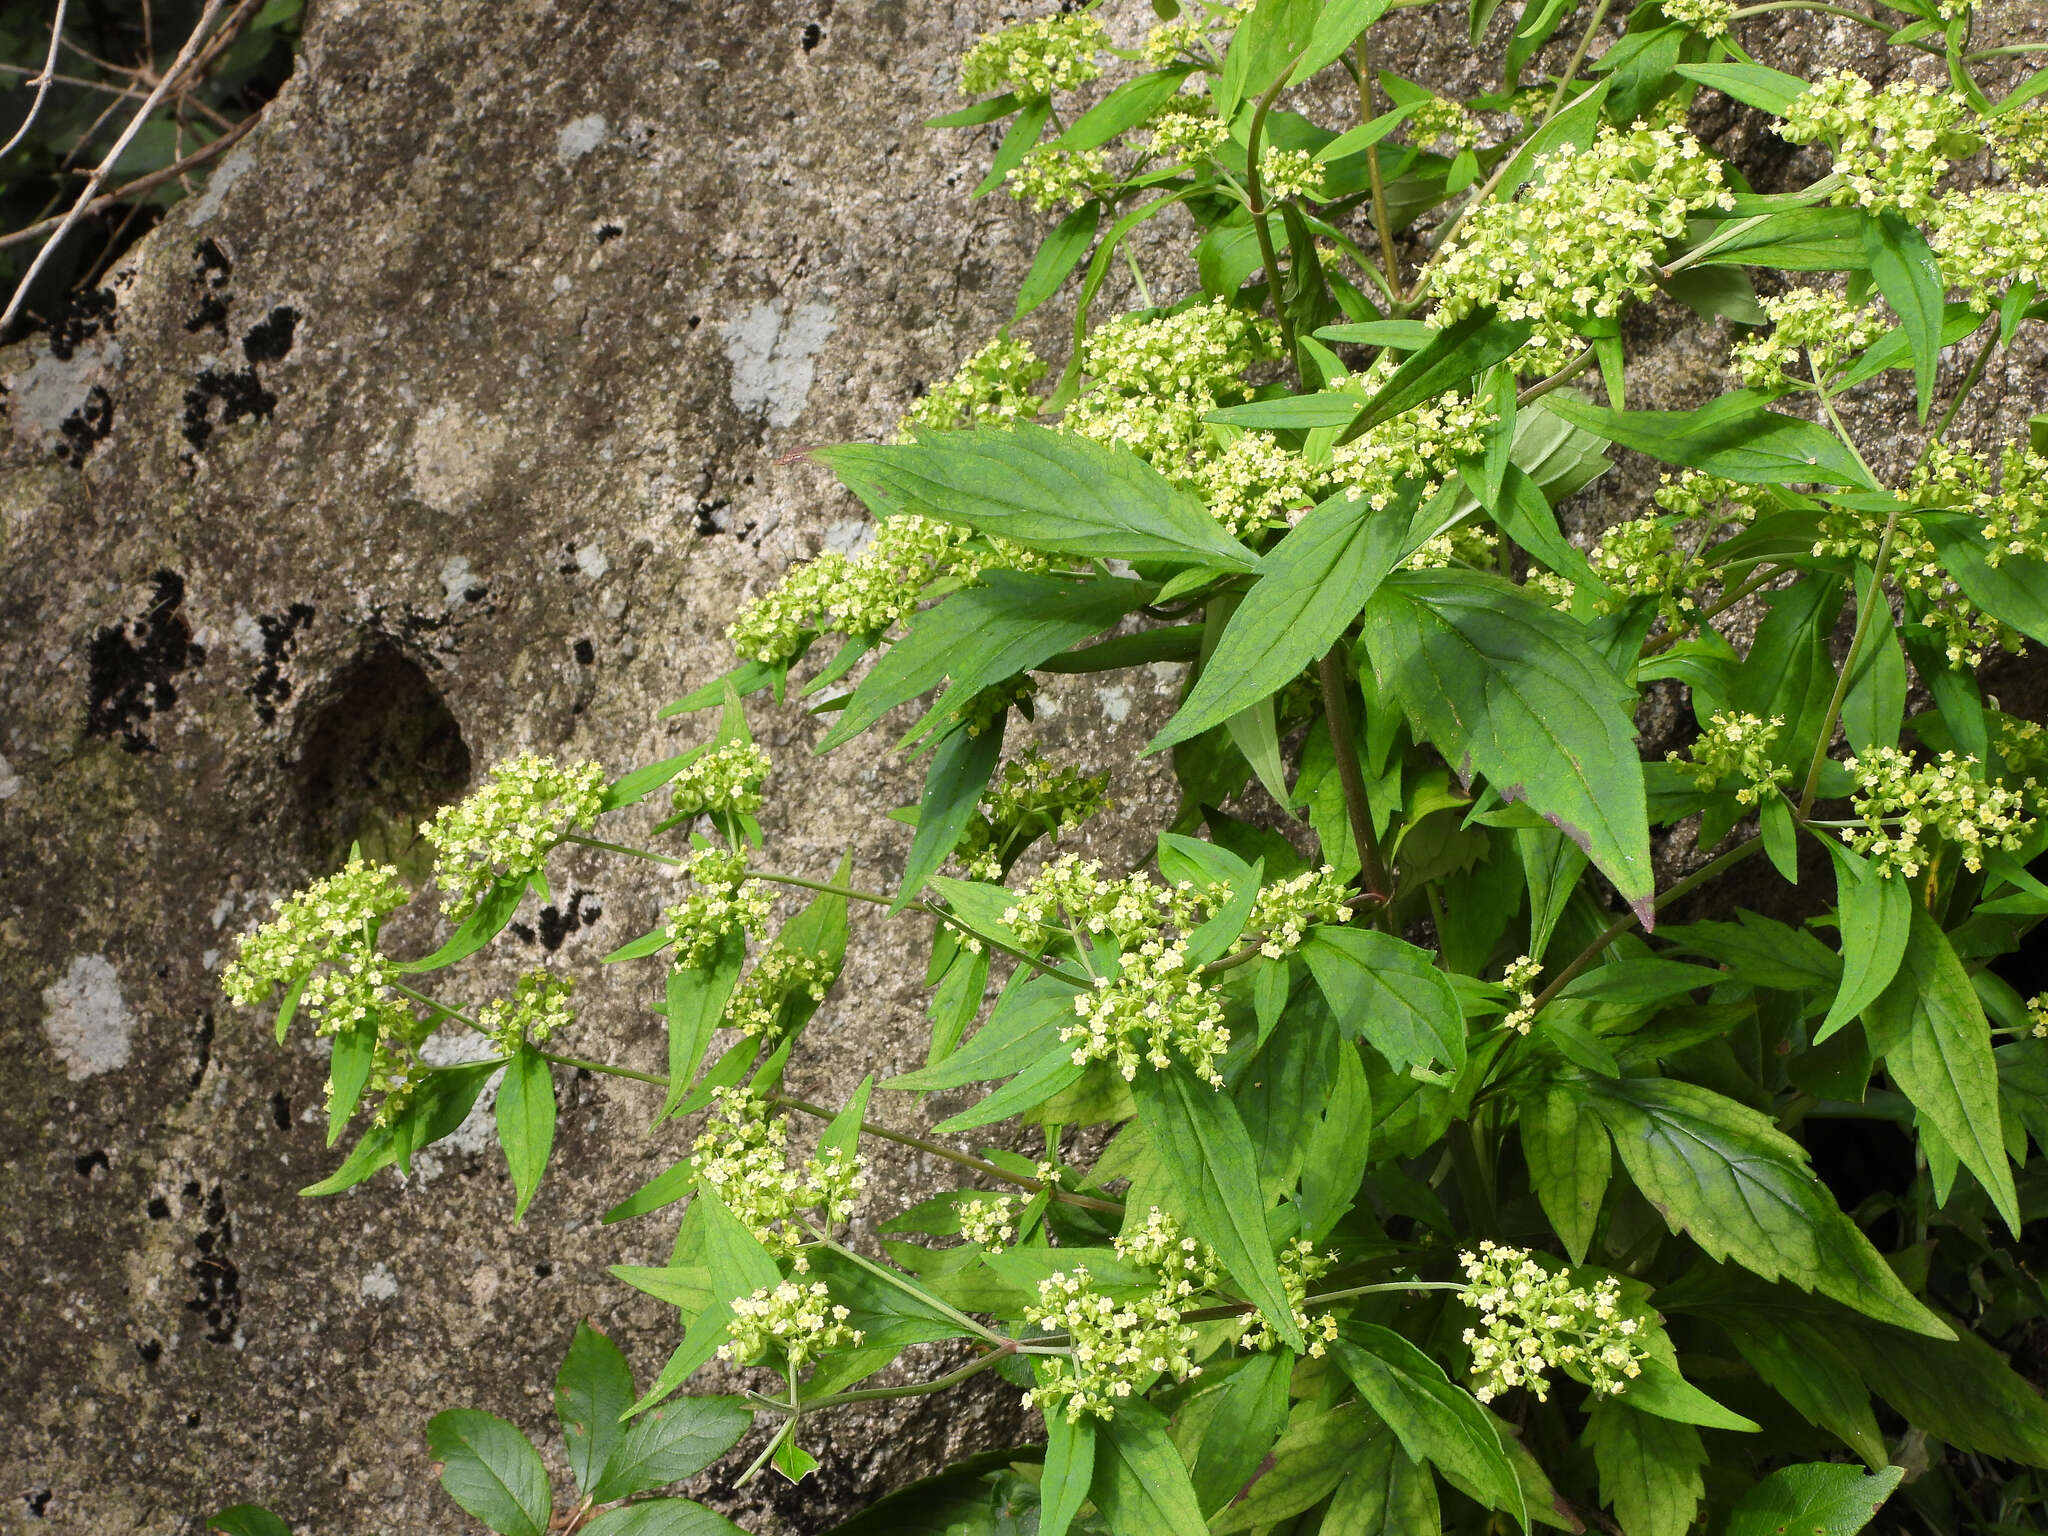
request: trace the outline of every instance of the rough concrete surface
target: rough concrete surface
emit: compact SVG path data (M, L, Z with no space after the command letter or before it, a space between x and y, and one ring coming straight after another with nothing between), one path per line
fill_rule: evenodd
M0 633L0 1025L15 1078L0 1117L0 1258L10 1276L9 1361L0 1375L0 1530L181 1534L227 1503L261 1500L317 1534L470 1529L434 1484L420 1428L441 1407L489 1408L535 1433L560 1471L547 1387L577 1317L595 1319L649 1378L674 1342L674 1311L609 1279L606 1265L660 1260L674 1216L603 1228L594 1216L674 1157L680 1132L645 1135L652 1092L611 1079L566 1080L555 1166L523 1227L485 1132L326 1203L295 1196L338 1159L322 1145L319 1054L219 1001L215 977L232 936L349 846L416 862L409 827L501 757L529 748L626 767L704 739L704 717L657 725L657 707L729 666L722 625L795 558L858 538L862 511L793 449L886 432L920 386L947 373L1001 323L1041 223L1002 197L970 204L991 136L919 126L954 103L957 54L999 6L874 0L315 0L297 72L257 130L126 262L108 309L0 355ZM447 987L477 999L542 958L586 976L580 1052L658 1069L652 970L593 962L655 919L664 885L648 868L581 854L556 864L555 903ZM1030 1434L1006 1391L840 1416L816 1446L825 1468L801 1489L697 1487L756 1531L813 1531L948 1457ZM914 773L892 757L808 756L818 731L795 710L761 709L755 724L782 764L765 821L779 867L822 876L847 844L884 875L904 844L881 812L915 797ZM903 965L907 929L858 922L847 974L790 1075L794 1090L838 1103L867 1070L903 1070L919 1052L919 979ZM1102 688L1079 679L1048 690L1042 734L1089 769L1151 733L1178 682L1170 667ZM1462 5L1398 16L1388 58L1410 75L1463 84ZM1673 333L1644 382L1657 404L1716 387L1719 348ZM1125 825L1158 824L1173 800L1156 759L1113 784ZM879 1188L912 1191L936 1172L903 1155L880 1162ZM1777 61L1798 69L1851 39L1822 29ZM1991 381L2001 411L2027 410L2018 377Z

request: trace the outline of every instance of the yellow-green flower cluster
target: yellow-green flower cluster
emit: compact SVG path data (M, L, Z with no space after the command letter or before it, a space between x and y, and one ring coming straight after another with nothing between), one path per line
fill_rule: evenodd
M1586 1288L1572 1286L1568 1270L1547 1271L1525 1250L1487 1242L1459 1256L1470 1285L1461 1298L1480 1313L1480 1325L1462 1333L1472 1355L1471 1373L1479 1382L1473 1393L1482 1403L1516 1387L1528 1387L1540 1401L1546 1400L1551 1370L1576 1365L1597 1396L1619 1395L1637 1375L1648 1352L1638 1340L1640 1322L1621 1315L1618 1279L1607 1277Z
M1988 563L2002 561L2012 540L2030 541L2033 514L2027 503L2032 470L2024 463L2017 464L2010 502L1990 462L1975 453L1936 442L1915 467L1901 497L1914 507L1967 510L1984 519ZM1941 637L1950 664L1976 666L1988 649L2023 650L2025 638L1977 607L1956 588L1935 547L1910 519L1901 519L1895 530L1889 572L1900 590L1920 597L1925 606L1924 622ZM1815 554L1852 555L1867 563L1873 560L1885 523L1884 514L1829 505L1823 513ZM2002 514L2015 520L2001 523Z
M1857 307L1841 296L1815 289L1793 289L1782 295L1763 298L1760 303L1774 324L1769 332L1737 341L1730 358L1745 386L1774 395L1812 383L1824 386L1885 330L1874 306ZM1794 371L1804 362L1806 371Z
M970 1243L978 1244L990 1255L1000 1254L1017 1237L1016 1223L1023 1203L1011 1196L992 1196L963 1201L958 1208L961 1237Z
M981 795L976 815L964 830L955 850L972 880L1000 880L1017 855L1042 836L1058 838L1107 807L1107 774L1083 775L1077 768L1053 764L1034 747L1007 763Z
M1846 765L1857 783L1851 809L1864 826L1844 829L1840 836L1853 850L1868 857L1879 874L1914 878L1932 857L1928 842L1939 841L1957 848L1968 871L1980 871L1985 851L2017 849L2032 824L2021 792L1987 782L1977 759L1945 751L1932 763L1920 764L1898 749L1879 748L1866 758L1850 758Z
M943 430L982 425L1006 425L1036 416L1039 403L1031 388L1047 373L1047 365L1024 340L1000 337L984 346L961 366L951 378L933 387L901 420L898 441L909 441L912 427Z
M1205 453L1210 440L1200 418L1222 406L1243 402L1251 392L1242 377L1247 369L1277 353L1276 328L1219 300L1159 316L1133 314L1116 317L1095 330L1083 344L1081 366L1090 386L1067 411L1062 426L1092 440L1133 449L1170 478L1187 475L1187 461Z
M2027 1000L2026 1006L2031 1039L2048 1039L2048 993L2041 993Z
M968 95L982 95L1009 89L1026 98L1043 98L1062 90L1070 90L1097 77L1102 71L1096 55L1109 44L1107 29L1099 18L1085 12L1059 15L1011 26L979 37L962 61L961 90Z
M1704 37L1713 38L1727 35L1736 7L1733 0L1664 0L1663 10L1669 20L1691 26Z
M1428 149L1441 139L1448 139L1455 151L1476 150L1482 138L1482 124L1460 102L1432 95L1410 111L1404 125L1404 136L1414 145Z
M2002 714L1995 717L1993 739L1997 756L2003 766L2001 782L2018 781L2023 788L2028 781L2048 772L2048 728L2036 721L2024 720Z
M1153 1207L1140 1229L1115 1241L1119 1256L1157 1271L1159 1288L1138 1299L1120 1302L1098 1288L1086 1266L1052 1274L1038 1285L1038 1303L1025 1311L1026 1321L1046 1331L1067 1335L1071 1353L1050 1358L1029 1400L1048 1416L1062 1410L1070 1425L1086 1417L1112 1419L1118 1403L1135 1395L1150 1377L1162 1373L1182 1381L1200 1373L1191 1353L1199 1334L1182 1320L1189 1299L1216 1285L1220 1273L1204 1244L1181 1233L1172 1219Z
M570 1000L575 988L575 978L541 969L524 973L516 983L514 997L493 999L477 1013L478 1027L507 1052L515 1051L524 1040L539 1044L575 1020Z
M1423 498L1430 496L1453 471L1456 464L1483 451L1487 432L1496 419L1491 400L1447 393L1413 407L1371 429L1352 442L1332 449L1327 481L1353 501L1364 499L1377 509L1389 504L1404 480L1419 481Z
M849 1308L833 1303L825 1283L785 1281L774 1287L757 1289L749 1296L732 1299L728 1342L717 1349L718 1358L737 1364L758 1364L778 1354L789 1371L798 1373L833 1349L863 1342L863 1331L848 1326Z
M1331 865L1326 865L1262 887L1246 927L1261 936L1260 953L1270 959L1281 959L1299 946L1310 927L1320 924L1342 925L1349 915L1348 890Z
M762 952L754 967L735 989L724 1012L724 1022L750 1037L772 1035L785 1002L797 993L807 994L813 1002L823 1002L837 971L824 957L777 941Z
M1166 1071L1176 1054L1203 1080L1220 1089L1223 1079L1216 1063L1229 1047L1230 1031L1224 1026L1221 999L1202 983L1198 968L1190 965L1184 939L1149 938L1121 954L1114 976L1097 976L1091 989L1075 997L1076 1021L1062 1029L1060 1039L1073 1045L1072 1060L1077 1066L1100 1060L1112 1064L1126 1081L1134 1080L1141 1065Z
M1322 174L1312 154L1305 150L1284 149L1269 145L1262 149L1259 162L1260 179L1267 202L1289 198L1313 200L1322 197Z
M1307 1341L1307 1354L1318 1359L1326 1353L1327 1343L1338 1338L1338 1321L1334 1313L1327 1312L1312 1318L1305 1308L1310 1285L1328 1271L1338 1256L1334 1253L1318 1254L1310 1240L1299 1238L1282 1247L1277 1257L1277 1269L1296 1325ZM1246 1348L1264 1351L1279 1347L1281 1340L1262 1316L1256 1319L1240 1341Z
M1878 91L1864 78L1847 70L1828 72L1792 101L1776 131L1797 145L1825 141L1833 150L1834 168L1846 185L1832 197L1836 203L1860 205L1874 212L1895 211L1914 223L1933 224L1938 218L1936 188L1956 155L1967 152L1973 143L1962 131L1968 110L1965 101L1944 89L1899 80Z
M1431 536L1405 559L1404 566L1412 570L1446 569L1456 565L1485 569L1493 568L1499 541L1497 536L1468 520L1447 531Z
M1667 472L1662 475L1653 499L1660 508L1678 516L1716 526L1727 522L1750 523L1765 504L1765 493L1761 487L1731 481L1696 470L1687 469L1674 476Z
M299 1002L299 1013L313 1021L316 1036L350 1033L365 1028L382 1035L395 1016L409 1020L412 1015L393 999L389 990L399 973L394 963L366 947L336 957L331 968L317 970L307 978Z
M1767 721L1749 712L1719 711L1711 715L1707 727L1689 749L1689 757L1673 751L1666 760L1703 791L1713 791L1732 778L1739 782L1735 798L1743 805L1755 804L1776 786L1791 779L1791 770L1775 764L1770 751L1785 722L1777 715Z
M1979 314L1985 312L2015 283L2040 283L2048 272L2048 189L2036 186L2016 186L1996 189L1982 189L1948 199L1942 204L1941 221L1932 242L1949 282Z
M790 1162L786 1120L744 1089L716 1089L704 1127L692 1144L691 1156L700 1186L711 1191L776 1257L793 1257L799 1273L808 1267L799 1249L805 1234L791 1228L791 1219L802 1211L819 1210L828 1229L847 1220L867 1179L862 1159L831 1147L795 1166Z
M1002 918L1005 924L1028 944L1043 944L1057 932L1111 936L1121 944L1156 935L1164 926L1187 930L1200 920L1206 905L1189 881L1168 888L1151 881L1141 870L1119 879L1104 878L1100 863L1069 853L1061 856L1034 875Z
M1994 117L1980 119L1975 126L1988 142L1994 155L2009 169L2023 173L2037 173L2048 167L2048 102L2037 99L2023 107Z
M1074 150L1047 143L1033 148L1004 178L1009 194L1040 212L1064 206L1079 207L1095 196L1108 172L1105 154L1100 149Z
M1516 1007L1507 1014L1503 1021L1504 1026L1522 1035L1529 1035L1533 1022L1536 998L1534 983L1544 970L1541 962L1532 956L1524 954L1506 966L1501 985L1517 994Z
M1161 114L1150 122L1151 137L1147 146L1151 154L1171 164L1189 163L1206 157L1228 137L1227 127L1217 118L1184 111L1174 111Z
M1684 130L1639 124L1625 131L1605 126L1586 149L1564 147L1539 159L1535 174L1516 200L1490 203L1475 211L1440 261L1433 283L1439 306L1431 322L1443 327L1480 307L1495 305L1504 317L1534 319L1538 329L1517 363L1525 371L1556 369L1578 350L1575 327L1592 318L1612 318L1630 301L1655 292L1658 256L1667 243L1684 236L1689 212L1731 203L1719 164Z
M679 814L752 814L762 806L762 784L771 768L769 754L755 743L734 741L715 747L684 768L672 782L673 809Z
M277 984L289 984L319 964L368 949L370 926L406 903L406 891L393 867L365 862L358 854L339 872L310 884L274 905L272 919L240 937L236 957L222 972L222 990L233 1002L246 1006L261 1001Z
M435 877L443 891L442 910L459 922L495 883L538 872L550 852L572 833L588 830L600 812L607 777L595 761L560 766L551 758L528 752L501 763L492 769L489 783L463 800L442 809L420 833L436 850Z
M1590 567L1612 590L1614 596L1601 598L1595 607L1600 611L1613 611L1635 596L1655 596L1659 612L1670 625L1689 624L1699 608L1692 591L1706 575L1692 552L1679 543L1671 526L1661 517L1644 517L1613 525L1605 531L1589 556Z
M747 879L745 855L705 846L686 855L682 873L696 888L684 900L667 908L663 918L677 969L695 968L709 959L727 933L742 931L757 939L765 934L773 902L763 882Z

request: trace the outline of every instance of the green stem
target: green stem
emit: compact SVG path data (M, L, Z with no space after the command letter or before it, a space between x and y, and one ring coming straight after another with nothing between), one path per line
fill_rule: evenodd
M1391 903L1393 887L1374 829L1372 812L1359 761L1355 727L1350 712L1345 648L1340 638L1319 662L1319 680L1328 729L1353 836L1361 863L1361 875L1368 893L1382 903Z
M1397 297L1400 285L1399 263L1386 198L1378 147L1377 142L1366 149L1375 231L1381 247L1383 265L1391 291L1389 297ZM1356 79L1360 100L1361 124L1368 122L1376 115L1376 92L1367 34L1361 34L1355 46L1357 61Z
M393 990L406 997L434 1010L439 1014L462 1024L480 1034L488 1034L472 1016L459 1009L449 1006L394 980L391 984Z
M1730 14L1730 22L1764 14L1791 11L1803 11L1847 20L1888 35L1899 29L1880 19L1849 9L1811 0L1764 0L1764 2L1739 8ZM1943 50L1919 38L1907 45L1929 54L1940 56Z
M996 1366L1020 1352L1016 1342L1010 1341L962 1367L929 1381L897 1387L857 1389L803 1402L799 1406L801 1412L807 1414L823 1409L860 1403L908 1398L946 1390ZM786 1411L787 1405L775 1404Z
M1517 407L1525 406L1549 393L1583 373L1596 359L1595 349L1587 345L1561 369L1517 394Z
M1261 98L1256 107L1247 134L1247 166L1246 187L1253 226L1267 277L1268 295L1273 303L1290 366L1294 368L1298 379L1301 373L1293 324L1281 295L1281 273L1267 220L1268 209L1259 165L1260 142L1267 113L1293 73L1290 66Z
M1816 391L1823 411L1838 438L1848 450L1868 479L1872 487L1879 487L1882 482L1861 453L1836 410L1831 393L1823 387L1817 387ZM1809 355L1809 366L1813 361Z
M577 834L569 834L562 841L601 850L618 853L674 867L687 866L688 860L648 850Z
M1896 511L1888 518L1874 558L1868 600L1861 603L1852 637L1827 708L1795 812L1795 819L1803 823L1810 813L1838 719L1849 690L1861 649L1877 611L1881 608L1890 622L1891 609L1883 594L1884 575L1899 520Z
M2000 332L1994 327L1972 361L1954 396L1933 430L1916 461L1916 465L1924 460L1935 445L1942 441L1971 391L1981 379L1999 342Z
M1639 655L1646 659L1677 643L1685 635L1743 601L1783 574L1781 567L1769 566L1754 574L1751 579L1700 613L1694 625L1686 629L1673 629L1645 642Z
M668 1089L672 1081L666 1077L586 1059L543 1051L537 1052L543 1060L553 1064L636 1081Z
M1546 121L1556 116L1589 50L1594 36L1603 23L1613 0L1599 0L1570 60L1561 74L1546 116Z

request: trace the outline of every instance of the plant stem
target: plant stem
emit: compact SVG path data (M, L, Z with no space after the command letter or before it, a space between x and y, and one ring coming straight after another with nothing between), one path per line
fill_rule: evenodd
M417 991L400 982L393 981L391 985L393 990L404 996L432 1009L441 1015L460 1023L480 1034L488 1034L469 1014Z
M1495 1201L1493 1174L1482 1155L1476 1126L1468 1118L1453 1127L1446 1138L1459 1184L1465 1195L1468 1219L1480 1232L1489 1233L1497 1229L1499 1219Z
M587 847L626 855L674 867L684 867L689 860L644 849L572 833L567 835L562 841Z
M866 1402L890 1400L930 1394L946 1390L998 1365L1004 1360L1019 1353L1016 1341L1009 1341L962 1367L929 1381L897 1387L858 1389L803 1402L799 1405L801 1413L808 1414L822 1409ZM775 1404L786 1411L787 1405Z
M549 1063L627 1079L665 1088L671 1087L671 1080L666 1077L586 1059L573 1057L542 1050L538 1052L541 1058Z
M1588 53L1592 39L1604 21L1611 5L1611 0L1599 0L1570 60L1561 74L1546 116L1546 121L1557 116L1566 95Z
M1810 813L1838 719L1849 689L1860 652L1877 610L1882 607L1888 622L1892 619L1891 609L1883 594L1883 581L1898 522L1898 515L1895 511L1888 519L1873 561L1873 573L1867 601L1860 603L1856 624L1820 729L1814 752L1795 812L1795 818L1803 823Z
M1982 377L1998 344L2000 332L1994 327L1972 361L1954 396L1930 435L1915 464L1925 460L1927 453L1944 438L1969 394Z
M1378 147L1377 142L1366 149L1375 232L1381 246L1382 262L1390 287L1390 297L1398 297L1400 286L1399 264L1386 198ZM1358 92L1360 97L1361 125L1375 117L1376 95L1368 36L1362 33L1356 43Z
M1259 164L1260 142L1266 117L1272 105L1292 74L1291 66L1261 98L1255 110L1247 132L1247 193L1255 233L1267 277L1268 295L1273 303L1290 366L1294 369L1298 380L1301 372L1293 323L1281 294L1281 274L1267 219L1268 210Z
M1319 661L1319 679L1327 724L1352 832L1361 863L1361 875L1368 893L1382 903L1392 903L1392 882L1374 830L1372 812L1358 757L1355 726L1350 713L1345 649L1341 637Z
M1517 395L1517 407L1525 406L1551 392L1584 372L1596 359L1595 349L1588 345L1571 359L1562 369L1530 386Z

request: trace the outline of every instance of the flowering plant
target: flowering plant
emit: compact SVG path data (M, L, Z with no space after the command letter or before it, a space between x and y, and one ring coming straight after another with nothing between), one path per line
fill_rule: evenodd
M1152 27L1101 6L1018 23L968 51L958 126L1007 122L987 184L1059 216L1017 298L1018 322L1072 289L1071 343L1060 366L1006 331L911 407L894 440L817 451L877 519L866 547L804 563L732 621L737 666L670 712L722 711L704 746L622 776L523 756L426 828L453 937L423 960L384 955L379 924L408 898L395 873L353 862L245 939L227 989L247 1005L277 989L333 1043L330 1124L366 1128L322 1194L358 1183L458 1127L489 1076L519 1212L549 1163L558 1068L650 1082L678 1160L605 1218L675 1223L671 1262L623 1274L679 1311L675 1349L645 1392L602 1336L579 1331L561 1389L577 1487L558 1518L537 1454L508 1424L464 1410L429 1430L450 1493L498 1532L717 1530L718 1517L675 1498L610 1505L700 1470L758 1429L736 1478L808 1475L810 1428L842 1405L1008 1383L1043 1419L1043 1442L904 1492L860 1528L1128 1536L1604 1527L1634 1536L1858 1529L1899 1484L1933 1528L2018 1528L2048 1454L2048 1407L1996 1351L2048 1323L2021 1221L2048 1197L2048 996L2022 997L2010 959L2048 910L2041 727L1987 700L1978 673L2048 637L2048 432L1965 409L1997 355L2047 316L2048 70L1989 94L2013 47L1973 51L1969 0L1898 0L1859 21L1935 67L1932 83L1786 75L1744 52L1754 7L1718 0L1644 2L1608 37L1609 3L1525 0L1489 93L1455 102L1373 68L1382 0L1161 1ZM565 843L659 863L679 881L661 921L608 959L647 966L668 1030L665 1077L559 1053L576 1024L567 980L540 973L480 1007L421 982L491 942ZM824 750L896 721L929 764L909 837L870 876L779 871L754 817L777 778L744 713L830 652L807 686ZM1079 851L1124 765L1057 762L1029 738L1037 676L1185 665L1180 706L1155 737L1185 793L1147 868L1115 869ZM856 905L930 935L928 1061L827 1108L786 1093L783 1069L837 979ZM1698 314L1741 386L1688 410L1634 406L1633 321ZM1761 116L1816 175L1759 191L1687 126L1724 97ZM875 1210L860 1148L885 1135L970 1176L906 1209ZM1589 538L1558 512L1620 452L1663 467L1636 515ZM1845 1211L1841 1124L1912 1165ZM1192 238L1199 291L1176 294L1131 236L1171 218ZM1644 743L1638 709L1651 687L1688 702L1697 728ZM601 819L666 792L652 844L595 836ZM433 1066L420 1045L444 1026L488 1036L490 1059ZM1878 441L1870 406L1892 384L1919 428ZM1695 899L1741 867L1749 912ZM1353 121L1319 123L1325 81L1351 92ZM920 1095L981 1095L917 1130ZM1097 314L1121 262L1138 308ZM678 1398L704 1369L732 1392ZM1471 0L1476 39L1500 0Z

